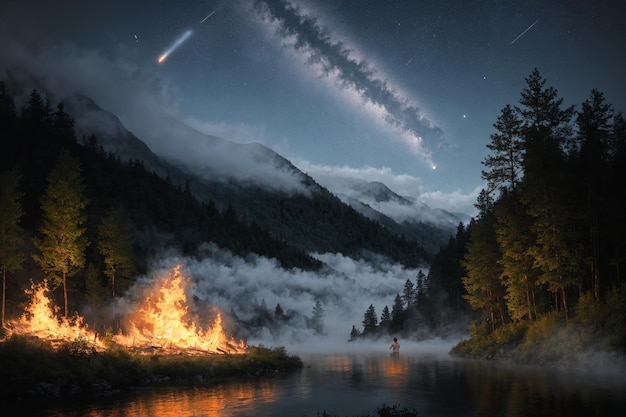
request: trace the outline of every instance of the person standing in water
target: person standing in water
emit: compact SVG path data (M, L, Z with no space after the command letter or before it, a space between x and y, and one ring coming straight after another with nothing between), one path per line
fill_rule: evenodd
M399 353L400 345L397 340L397 338L394 338L393 341L390 346L389 349L392 350L392 353Z

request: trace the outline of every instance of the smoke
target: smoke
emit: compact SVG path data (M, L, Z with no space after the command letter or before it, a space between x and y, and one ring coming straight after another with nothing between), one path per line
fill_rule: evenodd
M362 327L363 314L370 304L374 305L378 316L386 305L390 308L396 295L401 292L406 280L415 281L419 270L408 268L380 259L376 263L348 258L340 254L312 254L328 266L323 272L282 269L274 260L256 256L241 258L212 244L206 244L201 247L199 258L182 258L171 253L163 255L153 265L154 274L138 279L137 285L117 305L119 315L131 311L138 294L143 294L144 289L157 276L177 265L182 265L182 274L191 277L193 284L190 288L194 299L198 302L217 307L226 319L235 319L248 328L248 334L236 333L237 337L245 336L249 344L262 344L268 346L283 346L294 352L326 352L352 350L385 350L387 341L367 343L348 343L352 326ZM324 311L319 333L312 322L313 310L318 301ZM274 311L278 303L284 312L283 320L274 320ZM269 314L270 322L263 322L258 319ZM451 346L451 341L440 341L442 346ZM407 346L419 346L406 342Z
M386 127L393 130L406 144L430 166L437 166L433 160L432 149L443 145L443 131L414 103L398 89L393 87L382 73L358 54L355 47L338 38L324 28L318 16L312 17L300 6L289 1L279 0L257 0L256 5L266 25L278 35L285 46L291 47L301 59L302 63L320 77L329 78L343 94L344 99L353 102L354 106L361 108Z

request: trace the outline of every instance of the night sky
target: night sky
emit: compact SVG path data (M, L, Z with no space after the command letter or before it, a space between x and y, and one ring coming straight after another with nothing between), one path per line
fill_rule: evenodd
M493 124L506 103L517 104L527 77L535 67L559 93L566 105L583 103L594 87L603 92L616 111L626 111L626 2L621 0L577 1L368 0L218 1L4 1L0 7L0 70L26 68L54 92L80 92L93 98L100 106L117 114L125 125L158 153L184 158L176 139L158 134L156 115L163 111L208 134L239 142L263 142L332 190L342 177L382 181L399 194L412 196L434 207L471 213L482 182L480 174Z

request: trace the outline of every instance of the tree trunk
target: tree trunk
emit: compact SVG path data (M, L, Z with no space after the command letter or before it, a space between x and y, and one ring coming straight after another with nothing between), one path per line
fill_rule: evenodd
M63 273L63 282L64 302L64 310L65 314L64 314L67 319L68 316L68 306L67 287L67 275L64 271Z
M565 320L568 321L568 309L566 297L566 291L564 287L562 287L561 290L562 301L563 309L565 316Z
M2 267L2 296L1 317L1 324L2 328L4 328L5 320L5 312L6 290L6 269L4 265Z

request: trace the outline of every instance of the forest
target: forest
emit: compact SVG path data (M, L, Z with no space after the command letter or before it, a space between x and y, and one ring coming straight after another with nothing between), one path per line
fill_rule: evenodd
M366 308L361 325L353 324L349 340L365 339L391 335L421 339L444 333L447 324L467 324L469 336L453 348L452 354L484 358L510 357L522 360L558 360L594 350L626 352L626 299L622 272L626 251L626 206L623 195L626 178L626 123L622 114L614 110L600 91L594 90L579 108L564 105L555 88L549 86L537 69L529 75L517 105L505 105L495 122L482 175L487 185L475 203L480 214L466 225L460 224L456 233L431 260L417 245L384 231L380 225L361 219L353 210L334 204L332 195L323 194L312 202L297 196L288 211L275 209L292 220L301 217L315 224L323 212L332 217L319 236L308 236L306 222L279 235L259 226L248 214L244 221L232 205L221 211L210 201L200 201L186 188L148 171L138 159L124 163L99 147L95 136L76 140L72 119L59 102L55 110L39 92L33 91L27 104L18 111L8 90L0 84L0 125L2 129L0 209L0 260L3 282L2 320L24 302L25 277L37 270L49 277L54 288L61 289L65 315L82 302L102 303L127 289L135 274L147 271L146 261L157 249L151 243L176 246L183 254L193 255L200 242L211 241L239 255L253 253L277 259L282 266L318 270L322 265L306 253L321 247L354 254L385 248L392 258L414 267L427 259L428 273L419 272L414 282L409 280L378 314L373 302ZM277 305L274 311L261 307L255 325L272 327L290 315ZM323 308L315 305L310 325L323 334ZM238 202L257 196L262 200L279 199L259 190ZM304 245L293 245L284 238L287 232L296 234ZM266 221L284 228L274 212Z
M578 110L575 106L565 107L557 92L536 69L527 78L518 105L506 105L496 120L481 174L487 185L475 203L480 214L466 226L460 225L454 238L435 255L427 277L417 277L416 285L408 281L393 301L391 312L385 305L379 320L373 303L364 312L363 331L353 325L350 339L398 334L422 336L432 330L434 313L447 306L459 318L470 310L469 335L452 349L452 354L483 358L505 358L534 362L560 362L578 360L590 351L626 353L626 287L622 271L626 260L626 202L624 198L626 179L626 123L622 114L614 111L601 92L594 89ZM444 297L434 301L432 297L443 289Z
M190 176L181 185L178 171L174 180L168 175L158 175L137 159L122 161L118 155L104 151L94 134L77 138L72 115L65 111L63 102L53 104L45 94L35 89L28 95L24 104L17 108L13 93L0 82L0 202L0 263L3 281L2 322L22 314L31 280L39 283L45 276L63 315L78 311L85 305L102 306L123 295L137 277L147 273L152 260L166 249L175 251L183 256L202 257L201 244L209 242L242 258L257 255L276 260L282 268L318 272L324 265L307 253L338 251L353 257L379 254L409 265L421 264L429 255L420 246L363 217L308 178L312 192L309 196L282 195L250 186L236 185L230 190L218 181L207 181L205 187L219 187L214 194L227 196L231 199L217 202L199 197L193 192L201 180ZM254 208L254 216L243 213L246 206Z

